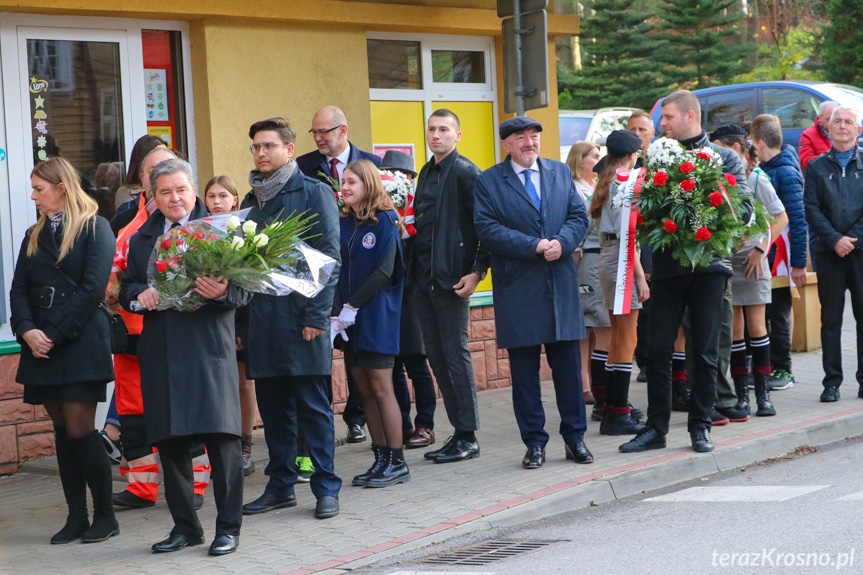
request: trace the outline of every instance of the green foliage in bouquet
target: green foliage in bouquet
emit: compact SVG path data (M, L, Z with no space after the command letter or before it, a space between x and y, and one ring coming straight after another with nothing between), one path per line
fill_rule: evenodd
M740 217L741 192L733 175L723 173L723 165L720 155L709 148L687 151L675 140L661 138L651 145L647 157L647 172L638 200L640 237L655 249L669 251L683 266L692 268L708 265L714 257L730 257L737 241L746 235L766 231L768 219L759 216L750 227Z

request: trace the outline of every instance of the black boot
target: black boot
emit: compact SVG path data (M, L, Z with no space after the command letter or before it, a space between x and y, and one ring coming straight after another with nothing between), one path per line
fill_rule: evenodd
M82 543L100 542L119 534L119 526L114 513L112 499L112 477L109 459L100 439L98 432L94 430L83 437L71 440L72 452L90 489L93 501L94 515L92 526L81 536Z
M368 479L366 486L376 488L381 487L385 487L399 483L410 481L410 473L407 465L404 459L402 448L394 449L383 446L382 462L378 471Z
M241 438L242 450L242 457L243 475L248 476L255 472L255 463L252 458L251 447L252 449L252 435L242 434Z
M734 375L733 379L735 390L737 397L737 403L735 407L740 410L745 411L745 413L750 414L751 410L749 395L748 381L749 375Z
M672 397L672 410L689 413L689 404L691 392L687 381L685 380L672 381L672 388L673 392Z
M622 414L604 413L600 427L600 434L603 435L615 436L636 434L644 428L643 424L631 415L631 413Z
M86 503L86 483L83 475L71 452L70 440L64 427L55 426L55 439L56 453L61 482L68 508L68 514L65 526L51 538L51 544L62 544L69 543L77 539L90 527Z
M605 399L595 396L595 400L591 414L591 420L596 421L602 421L603 417L603 408L605 404Z
M758 409L757 408L756 416L771 416L776 415L776 410L771 402L769 392L767 388L767 381L768 375L760 373L754 373L755 397Z
M374 461L372 465L365 473L355 476L352 481L352 485L357 486L366 486L370 478L375 475L380 468L383 462L383 458L385 447L377 446L373 444L372 446L372 450L374 454Z

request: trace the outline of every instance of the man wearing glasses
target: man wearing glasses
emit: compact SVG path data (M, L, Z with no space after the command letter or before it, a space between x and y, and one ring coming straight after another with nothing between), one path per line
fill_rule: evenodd
M346 117L342 110L335 106L325 106L314 115L309 133L314 139L317 150L298 157L296 161L300 170L306 175L331 185L331 180L340 184L343 171L349 163L362 159L370 160L378 167L381 162L381 157L358 149L347 140L348 127ZM348 371L347 377L348 387L347 402L344 409L343 418L348 427L347 443L359 443L367 440L364 431L365 419L360 396L352 377Z
M264 473L270 478L262 496L243 507L244 514L249 515L297 505L294 489L298 476L294 465L297 456L296 433L298 425L305 433L306 443L316 472L311 478L311 489L317 500L315 516L320 519L334 516L339 513L338 495L342 482L334 471L334 426L329 397L332 360L332 350L329 336L330 314L338 272L337 266L326 287L314 298L307 298L297 293L279 297L255 293L247 308L242 308L238 321L240 338L246 353L247 377L255 380L258 408L263 421L270 460ZM252 208L247 218L257 222L260 230L278 218L286 219L295 214L303 213L314 218L308 245L339 261L340 257L339 217L335 197L327 186L305 177L293 159L295 134L288 121L278 117L254 123L250 128L251 148L256 168L250 172L249 182L252 189L243 200L241 208Z
M370 160L378 167L382 159L376 155L360 150L347 139L348 127L346 118L342 110L335 106L325 106L314 115L309 133L314 140L317 150L303 155L297 158L297 163L301 171L308 176L328 183L327 177L340 183L344 168L351 162L362 159Z

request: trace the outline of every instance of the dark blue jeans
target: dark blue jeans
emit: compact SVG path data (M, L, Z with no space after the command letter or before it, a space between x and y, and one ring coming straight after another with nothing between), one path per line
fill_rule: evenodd
M522 440L527 447L544 447L547 443L550 435L544 430L545 415L542 403L539 371L540 367L541 345L508 349L511 373L513 405ZM580 348L578 341L562 341L544 344L549 365L551 367L557 405L561 420L559 431L565 442L570 444L582 441L586 426L585 407L582 389Z
M403 422L403 429L411 428L410 408L411 402L405 370L412 383L415 394L416 407L415 428L434 429L434 415L436 404L436 397L433 379L424 355L416 355L412 356L396 356L393 371L393 384L396 397L399 404Z
M329 376L300 376L256 379L255 384L258 408L262 419L270 460L265 470L269 480L265 491L276 496L285 496L293 494L298 475L294 466L297 455L297 425L302 428L310 457L315 468L315 472L311 479L311 489L317 499L323 496L338 496L342 481L334 472L334 454L335 444L333 414L328 397Z

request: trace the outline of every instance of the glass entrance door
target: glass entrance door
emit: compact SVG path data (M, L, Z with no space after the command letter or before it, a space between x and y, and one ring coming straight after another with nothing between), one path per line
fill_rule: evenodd
M26 106L29 122L30 156L34 164L53 156L61 156L69 160L80 174L83 188L98 202L100 215L110 217L114 210L114 196L126 172L123 114L123 95L120 42L26 38Z

